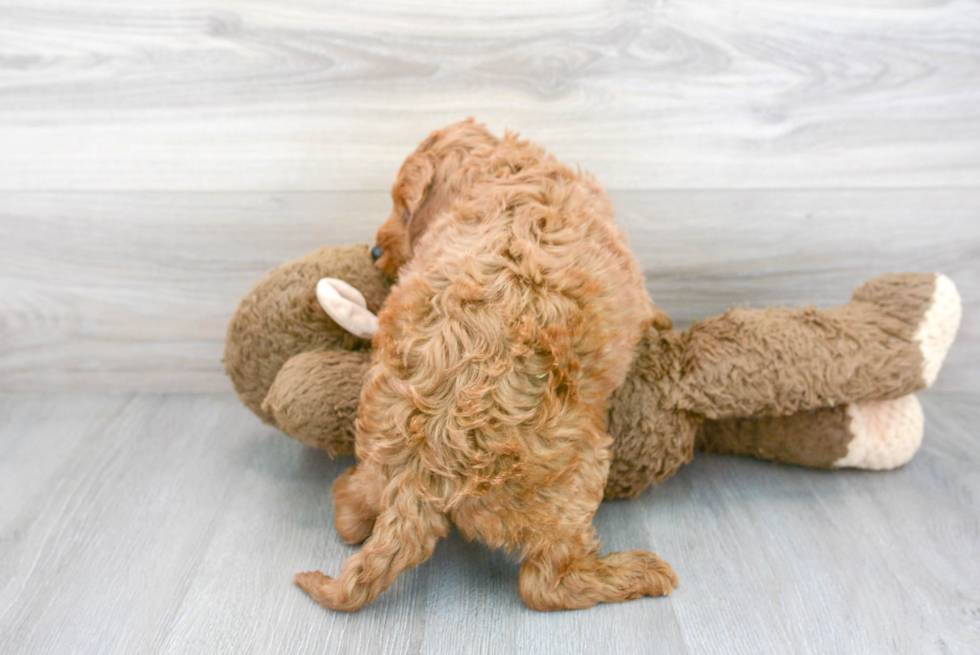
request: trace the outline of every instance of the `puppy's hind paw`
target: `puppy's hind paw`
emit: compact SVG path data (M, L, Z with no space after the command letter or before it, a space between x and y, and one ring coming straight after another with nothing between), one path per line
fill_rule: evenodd
M644 577L647 582L646 596L667 596L672 594L674 590L679 587L679 581L671 566L653 554L652 560L656 560L650 562L644 572Z
M319 571L314 571L297 574L294 579L295 583L310 595L317 603L326 608L337 611L353 612L359 609L373 597L360 592L355 586L349 586L345 589L343 581L328 576ZM359 590L363 592L363 588Z
M649 596L669 596L679 585L678 578L669 564L653 553L641 549L621 552L615 552L606 556L605 563L613 570L629 573L643 579L635 597L642 595Z
M318 603L329 608L330 604L331 593L334 581L332 577L326 575L319 571L314 571L296 574L294 578L294 582L305 591Z

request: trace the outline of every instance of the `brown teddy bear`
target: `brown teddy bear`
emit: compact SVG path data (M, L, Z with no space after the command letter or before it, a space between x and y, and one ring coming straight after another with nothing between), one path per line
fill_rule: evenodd
M942 274L888 274L864 283L843 306L830 309L735 309L696 323L687 331L673 331L666 315L644 336L627 378L611 398L607 424L613 441L613 460L605 492L606 498L635 496L652 483L665 479L693 457L694 448L819 468L891 469L909 461L923 439L923 412L913 393L931 385L955 336L962 311L955 285ZM322 248L272 270L242 300L229 326L224 360L228 374L244 404L265 421L293 437L335 455L354 453L354 423L361 385L370 363L375 317L391 286L374 264L367 246Z

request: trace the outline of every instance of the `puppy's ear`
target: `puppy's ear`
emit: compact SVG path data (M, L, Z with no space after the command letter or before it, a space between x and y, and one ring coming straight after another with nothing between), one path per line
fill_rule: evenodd
M411 212L417 211L421 206L430 190L435 173L435 167L433 157L427 153L415 152L404 162L400 176L401 196Z
M672 321L668 314L655 306L653 307L654 313L652 321L653 327L660 331L672 330L673 326Z

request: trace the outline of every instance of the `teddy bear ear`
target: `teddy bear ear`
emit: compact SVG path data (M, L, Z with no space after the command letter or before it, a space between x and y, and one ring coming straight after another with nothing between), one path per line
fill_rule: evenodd
M324 310L339 326L358 337L368 339L378 330L378 318L367 309L366 301L360 291L340 279L324 278L317 283L316 294L319 303Z

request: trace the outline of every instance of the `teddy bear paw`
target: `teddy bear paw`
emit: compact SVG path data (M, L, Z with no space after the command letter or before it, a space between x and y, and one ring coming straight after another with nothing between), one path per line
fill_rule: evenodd
M914 340L918 345L923 357L923 380L926 386L931 386L937 377L946 355L956 335L960 323L962 312L961 299L955 284L945 275L937 274L932 300L915 333Z
M865 401L847 404L846 411L849 418L849 430L853 437L848 444L848 454L834 463L834 468L856 468L878 470L886 470L896 468L910 461L921 444L923 436L924 417L921 405L916 397L910 394L893 400Z

